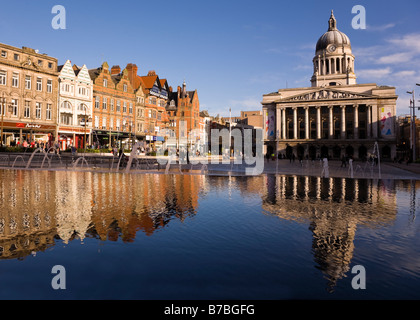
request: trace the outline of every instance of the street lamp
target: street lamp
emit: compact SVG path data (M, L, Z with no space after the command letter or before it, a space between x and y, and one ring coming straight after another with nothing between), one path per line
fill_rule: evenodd
M86 153L86 143L87 127L87 123L88 123L90 119L87 118L87 108L88 108L85 104L81 104L81 105L84 109L84 117L83 121L84 131L84 153Z
M6 102L5 93L3 92L2 91L1 109L1 125L0 142L0 146L3 147L3 132L4 122L3 124L5 111L6 106ZM12 108L12 105L10 104L7 106L10 108Z
M412 108L412 114L410 110L411 120L412 140L412 161L415 162L416 158L416 133L415 113L415 92L413 89L410 93L410 91L407 91L407 93L412 95L412 101L410 101L410 108ZM415 84L418 85L420 84Z

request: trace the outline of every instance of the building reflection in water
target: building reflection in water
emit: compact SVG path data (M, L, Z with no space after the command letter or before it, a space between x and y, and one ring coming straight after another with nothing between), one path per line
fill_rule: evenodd
M361 179L323 178L315 177L278 176L271 175L267 176L265 197L263 199L263 209L266 213L275 215L282 219L308 223L313 236L312 245L312 250L317 268L323 272L328 282L328 290L332 292L338 280L344 277L350 268L350 263L353 256L355 234L358 226L363 225L370 227L393 223L396 217L397 209L394 181L380 181Z
M66 244L78 238L82 243L86 236L102 240L132 242L139 230L149 236L173 219L185 220L188 216L195 215L198 204L198 199L204 180L203 176L181 175L136 175L114 174L97 174L86 172L67 172L13 171L0 171L0 259L21 259L30 254L34 254L55 245L57 239Z
M415 195L415 188L420 186L404 181L379 181L363 179L351 179L268 175L259 177L210 177L198 175L138 175L109 173L18 171L0 171L0 259L20 259L55 245L56 241L67 243L76 239L82 242L89 238L95 238L104 241L114 241L133 242L139 233L150 236L173 220L183 221L196 215L200 197L205 197L207 193L219 191L230 194L234 189L240 193L242 201L249 199L251 195L261 201L264 214L274 215L282 219L307 224L312 234L312 252L316 266L328 280L328 287L333 290L336 283L348 273L354 252L354 241L357 228L361 226L374 227L391 224L395 221L397 212L396 185L407 194ZM416 205L414 201L412 214L414 220Z

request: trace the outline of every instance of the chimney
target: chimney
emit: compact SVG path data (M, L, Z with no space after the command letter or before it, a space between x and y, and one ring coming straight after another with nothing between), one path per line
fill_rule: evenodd
M134 80L137 75L138 71L138 68L136 64L128 63L126 69L128 72L128 76L131 83L133 83L133 78Z
M117 75L121 73L121 69L120 66L116 65L118 66L113 66L111 69L111 75Z

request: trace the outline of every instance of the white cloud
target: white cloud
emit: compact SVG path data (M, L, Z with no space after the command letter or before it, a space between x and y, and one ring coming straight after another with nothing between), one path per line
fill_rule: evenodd
M358 70L356 71L358 76L362 78L373 79L380 79L390 75L392 71L390 67L386 67L388 68L374 69L364 69Z
M410 61L413 57L413 53L411 52L403 52L401 53L397 53L385 56L379 58L376 63L379 64L396 64Z
M390 39L387 41L395 45L395 47L400 49L404 49L414 54L420 54L420 33L415 33L411 34L405 35L400 38L396 38Z
M405 78L406 77L411 77L416 75L416 72L412 70L407 70L405 71L400 71L393 74L396 77L401 77Z
M371 31L383 31L387 30L396 26L396 24L394 23L389 23L389 24L378 26L374 26L368 25L366 26L366 30Z

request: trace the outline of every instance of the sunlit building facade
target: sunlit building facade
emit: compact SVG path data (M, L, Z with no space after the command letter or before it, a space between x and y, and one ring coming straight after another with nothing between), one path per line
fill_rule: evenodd
M390 159L396 156L396 134L395 130L396 116L396 103L397 97L394 87L382 86L373 83L357 84L355 69L355 58L352 52L350 41L346 35L337 29L337 22L332 12L328 24L328 31L320 37L316 45L315 55L313 59L313 74L311 80L311 87L281 89L276 92L265 94L262 101L265 151L271 154L277 153L288 156L315 158L321 157L338 158L345 156L351 156L357 159L364 159L377 150L383 159Z

